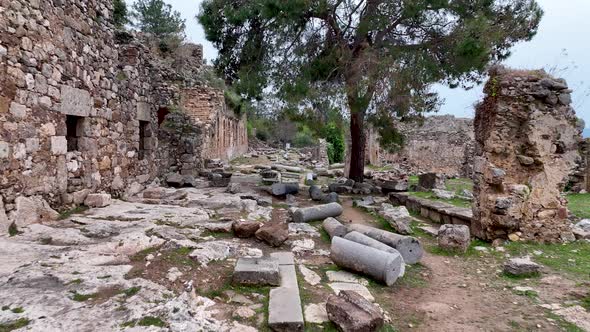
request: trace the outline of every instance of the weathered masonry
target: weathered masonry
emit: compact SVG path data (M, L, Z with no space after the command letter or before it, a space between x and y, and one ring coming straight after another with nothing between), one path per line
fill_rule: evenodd
M110 1L88 0L0 0L0 193L7 211L14 209L15 199L20 196L41 196L53 206L79 204L88 192L104 191L117 195L131 194L161 174L173 171L195 174L207 158L230 159L246 151L248 146L244 116L237 115L225 105L223 92L203 85L198 78L202 67L202 47L198 45L184 45L175 53L162 59L145 44L142 37L116 31L111 24L112 5Z
M473 120L465 118L456 118L450 115L426 117L422 124L415 123L405 124L400 124L400 129L406 137L405 146L398 152L392 154L380 147L378 140L378 133L370 129L367 134L366 158L369 163L376 166L382 166L386 164L392 164L407 173L416 174L423 172L433 172L445 174L449 176L456 176L471 177L472 171L472 161L474 141Z
M489 240L506 237L512 233L526 240L542 242L559 242L572 239L566 200L561 194L572 171L578 162L581 136L574 110L571 106L571 92L564 80L552 78L543 71L512 71L497 66L490 73L490 78L484 90L486 94L484 101L477 106L475 122L476 142L474 165L474 190L473 221L472 230L477 229L476 236Z

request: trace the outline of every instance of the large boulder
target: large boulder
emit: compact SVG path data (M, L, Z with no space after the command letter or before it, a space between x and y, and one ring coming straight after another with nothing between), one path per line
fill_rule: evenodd
M288 224L281 222L268 222L258 229L255 234L256 238L265 242L271 246L278 247L282 245L288 238Z
M384 322L383 316L379 308L354 291L343 290L337 295L332 294L328 298L326 305L326 310L329 318L337 327L340 331L349 332L367 332L376 331L382 327Z
M261 226L261 224L257 221L237 221L233 223L233 227L234 235L239 238L248 238L254 236L255 234Z
M391 227L399 233L405 235L411 234L412 232L410 225L412 221L412 218L409 212L405 206L399 206L395 207L390 204L383 204L379 213L383 218L387 220Z
M465 225L461 225L445 224L440 227L438 231L438 244L442 249L464 252L466 252L470 244L470 232L469 227Z
M9 215L11 224L13 222L18 227L24 227L29 225L54 221L59 218L59 213L52 209L47 202L42 198L37 196L27 197L21 196L16 198L15 203L15 210Z

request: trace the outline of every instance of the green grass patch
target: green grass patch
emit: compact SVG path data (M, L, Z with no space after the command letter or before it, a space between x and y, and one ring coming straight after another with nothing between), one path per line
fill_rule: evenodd
M67 283L68 285L77 284L81 284L83 282L82 279L75 279Z
M473 191L473 182L471 179L465 178L457 178L453 179L447 179L446 182L446 190L454 192L459 195L463 190Z
M121 327L130 327L141 326L148 327L146 326L166 327L167 323L160 318L158 317L150 316L146 316L139 320L135 320L126 322L122 324L121 323Z
M449 199L440 199L436 197L430 192L409 192L410 195L420 198L427 199L433 201L442 202L450 204L457 207L466 208L470 208L471 206L471 202L461 199L457 198Z
M588 311L590 311L590 295L587 296L580 300L580 305Z
M98 293L85 294L81 294L77 292L73 292L73 295L72 300L79 302L83 302L88 300L91 299L98 297Z
M128 297L131 297L137 294L141 289L141 287L132 287L127 289L126 289L121 292L124 294Z
M14 314L19 314L24 312L24 309L21 307L17 307L12 309L11 308L11 312L16 313Z
M428 286L428 281L422 274L428 269L420 263L410 265L406 265L405 268L406 268L404 276L396 281L396 285L403 287L412 288L424 288Z
M507 243L505 247L508 253L514 256L518 256L529 255L535 251L541 251L542 255L536 255L532 256L532 260L549 268L559 273L564 273L572 277L586 281L590 279L589 270L590 272L590 242L584 241L577 241L572 243L562 244L541 244L514 242Z
M568 203L568 207L572 214L580 218L590 218L590 194L571 194L567 195Z
M81 214L88 210L89 208L86 206L85 206L81 205L83 206L78 206L72 209L66 210L61 212L59 215L58 219L61 220L67 219L73 215L77 214Z
M13 322L8 323L0 324L0 332L8 332L23 328L27 326L30 322L30 320L26 318L21 318Z
M132 256L130 259L133 262L139 262L144 261L146 257L150 254L153 254L157 252L159 248L160 247L152 247L143 250Z
M553 320L560 326L563 331L568 332L584 332L584 330L580 328L576 325L566 321L560 316L549 311L546 314L548 318Z

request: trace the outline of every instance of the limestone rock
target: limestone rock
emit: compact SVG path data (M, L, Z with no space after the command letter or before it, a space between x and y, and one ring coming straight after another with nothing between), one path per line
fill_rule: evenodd
M329 319L337 326L339 330L346 332L377 331L384 324L383 316L378 308L354 291L342 291L337 295L330 295L327 300L326 309Z
M36 196L30 197L18 196L15 201L15 210L9 215L10 222L14 222L17 227L24 227L33 224L49 222L57 220L59 216L59 213L52 209L44 199Z
M280 222L266 222L255 234L256 238L265 242L271 246L277 247L283 244L288 238L288 227L286 223Z
M86 198L84 202L84 206L85 205L92 208L100 208L105 207L111 204L112 200L110 194L98 193L100 194L89 194Z
M438 245L442 248L448 250L457 250L462 252L466 252L470 244L470 231L468 226L464 225L457 225L445 224L440 227L438 231Z
M237 221L233 223L233 227L234 235L239 238L248 238L254 236L256 232L261 226L260 222L256 221Z
M412 219L409 212L405 206L401 206L395 207L390 204L384 203L381 208L379 212L380 215L387 220L394 230L399 233L404 235L411 234L412 230L410 226Z
M513 258L509 260L504 264L503 271L508 274L517 276L521 276L534 275L540 273L542 266L534 262L528 257L521 257L519 258Z

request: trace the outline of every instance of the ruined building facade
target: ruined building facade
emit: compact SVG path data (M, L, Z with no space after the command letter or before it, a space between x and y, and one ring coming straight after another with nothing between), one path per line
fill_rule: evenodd
M472 160L474 141L473 120L466 118L456 118L451 115L425 117L423 123L404 123L399 125L399 130L405 135L405 144L400 152L391 153L381 147L378 140L378 133L371 129L367 131L366 159L371 165L380 166L391 164L410 174L417 174L423 172L432 172L441 173L451 176L471 177L472 169Z
M203 85L197 78L202 66L202 46L186 45L170 58L159 58L137 36L117 32L111 25L112 5L110 1L88 0L0 0L0 194L7 212L14 209L16 197L40 196L56 207L80 202L88 192L107 192L116 196L128 194L166 172L177 171L186 174L194 174L207 158L229 159L245 152L248 146L244 116L237 115L225 105L223 92Z
M571 105L571 92L564 80L552 78L543 71L512 71L497 66L490 73L490 78L484 90L486 97L477 107L475 121L476 143L474 165L474 190L473 221L478 237L489 240L506 237L512 234L522 239L543 242L561 242L572 238L566 200L561 194L572 171L579 161L580 130L576 125L577 119Z

